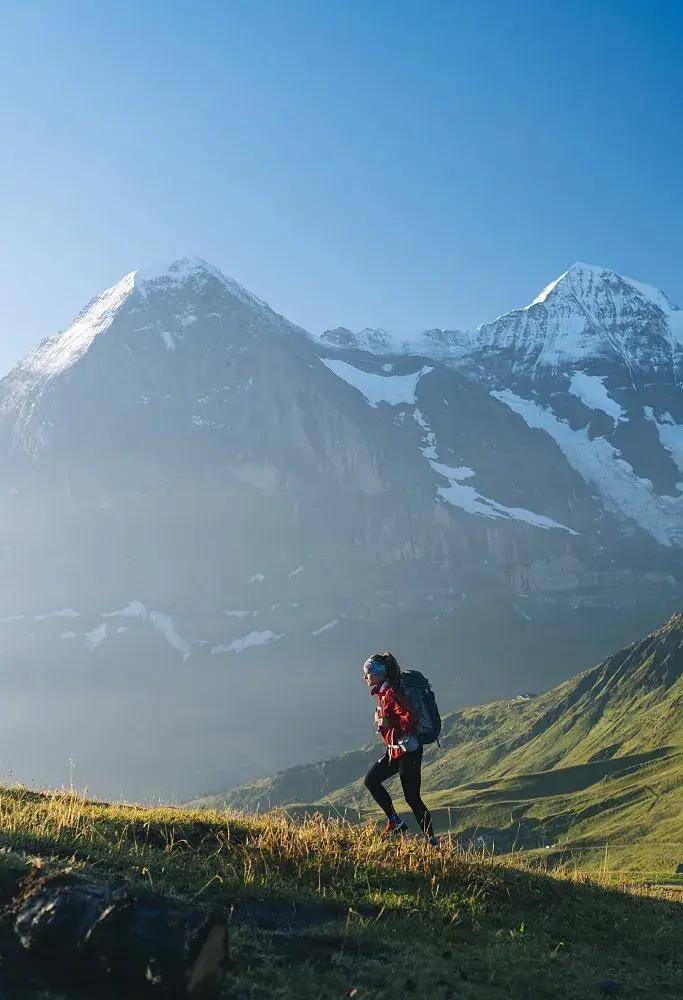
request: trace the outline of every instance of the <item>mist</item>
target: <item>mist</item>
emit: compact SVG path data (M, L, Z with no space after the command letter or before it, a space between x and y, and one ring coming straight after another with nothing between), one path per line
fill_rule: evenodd
M599 413L555 380L506 369L507 348L482 376L481 362L432 332L417 353L380 342L373 348L311 337L203 261L183 260L151 279L129 275L90 304L71 329L43 343L0 383L2 702L0 706L0 759L3 776L38 786L76 785L99 797L179 801L363 744L370 736L370 705L360 677L361 662L374 650L388 649L429 676L444 709L545 689L662 620L680 600L675 457L647 409L683 420L667 377L624 391L617 360L601 363L599 380L612 412L622 410L628 422ZM492 387L514 386L519 398L544 399L571 435L589 421L600 456L617 440L633 474L592 482L596 460L589 451L567 450L512 411ZM631 294L653 348L636 356L662 367L668 313L653 331L649 300L607 271L599 294ZM552 321L553 298L521 314L529 324ZM497 320L487 338L507 337L519 314ZM556 290L560 334L566 313L560 281Z

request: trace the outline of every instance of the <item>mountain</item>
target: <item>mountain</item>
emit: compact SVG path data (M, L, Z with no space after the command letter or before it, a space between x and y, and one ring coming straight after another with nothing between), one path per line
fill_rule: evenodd
M395 351L407 350L433 358L472 377L530 428L542 430L562 452L568 464L621 520L633 521L663 545L680 544L682 505L680 483L683 466L683 396L680 389L683 370L683 313L658 289L599 267L576 263L549 285L528 305L469 332L429 331L418 341L401 345L387 333L377 349L365 330L355 339L337 340L338 346L383 352L390 342ZM329 341L329 332L320 339Z
M683 358L683 311L669 300L665 293L655 287L618 274L607 268L577 262L547 285L529 304L469 331L430 329L416 337L400 338L385 330L366 329L357 333L342 327L326 331L320 336L321 341L340 348L363 350L376 354L395 353L421 354L458 365L482 365L489 376L495 368L502 374L526 374L539 378L546 372L572 370L581 365L605 362L623 366L635 376L653 374L679 383Z
M93 300L67 330L46 340L0 382L0 490L2 585L0 596L5 692L0 714L0 771L53 784L75 778L99 794L187 796L338 751L362 739L365 723L357 711L360 663L371 649L392 647L402 660L425 666L448 706L546 688L645 630L681 604L683 414L679 384L681 314L662 293L602 269L575 264L528 307L469 332L433 330L400 345L388 331L335 329L318 338L300 329L213 266L193 257L150 272L133 271Z
M642 867L644 862L673 871L681 856L683 820L683 614L676 614L662 627L545 694L518 696L446 715L440 747L426 751L422 790L441 830L451 829L463 842L503 850L553 847L556 856L578 855L602 861L606 842L613 858ZM376 745L311 765L301 766L194 803L203 807L257 809L307 802L314 808L371 816L377 811L362 784L362 777L380 751Z
M683 356L683 311L672 305L664 293L653 287L619 275L612 270L576 262L549 285L527 306L480 327L471 336L467 352L471 358L505 373L541 376L545 373L571 370L583 365L606 364L625 369L632 376L632 383L651 375L675 384L679 381Z

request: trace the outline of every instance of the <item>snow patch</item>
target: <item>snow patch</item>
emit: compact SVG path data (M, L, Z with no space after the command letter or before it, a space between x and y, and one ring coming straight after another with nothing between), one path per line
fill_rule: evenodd
M533 621L532 617L529 615L515 604L513 604L513 609L519 616L528 621Z
M197 415L192 415L191 421L194 426L211 430L218 430L225 429L226 425L222 423L217 422L203 418Z
M664 412L658 420L652 408L647 405L644 409L646 417L656 425L660 441L665 449L669 452L679 470L683 473L683 425L677 424L669 412ZM683 489L683 485L679 485L679 489Z
M106 612L102 613L102 617L109 618L117 617L128 618L136 618L147 619L147 607L139 601L133 600L128 605L121 609L110 612Z
M191 651L191 647L189 643L179 635L175 628L171 617L155 611L150 611L149 616L150 620L153 625L166 639L171 646L182 653L184 662L189 658Z
M570 382L569 392L581 400L589 409L600 410L613 419L615 425L621 421L628 421L627 413L616 401L611 398L604 384L606 376L590 375L582 371L575 371Z
M475 475L475 471L466 466L454 468L439 462L436 449L436 439L423 414L417 409L413 414L417 423L425 432L425 442L420 450L433 470L439 475L447 479L450 485L446 487L438 487L437 494L444 500L468 513L491 518L508 518L524 522L544 530L555 529L563 530L573 535L578 535L576 531L549 518L523 508L505 506L480 494L471 486L462 484L462 480L468 479Z
M0 624L15 622L23 620L26 616L23 614L12 614L7 616L0 618Z
M150 609L140 601L134 600L123 608L114 611L101 613L103 618L127 618L132 619L137 618L150 623L167 641L172 647L182 653L184 663L188 658L191 652L191 646L177 631L174 625L172 617Z
M34 621L40 621L55 618L66 618L71 619L80 617L80 612L77 611L71 608L62 609L44 613L34 615Z
M603 437L589 438L587 426L574 431L567 422L558 418L551 409L521 397L507 389L502 391L494 390L490 394L522 417L529 427L545 431L559 446L569 463L586 482L597 488L610 509L633 520L663 545L683 545L682 517L683 513L683 497L661 496L655 493L651 481L637 476L631 465L623 459L617 449Z
M291 579L296 576L300 574L303 570L304 569L303 565L299 565L298 567L289 573L289 578Z
M276 641L284 637L284 634L276 634L269 630L263 631L253 631L244 636L237 639L228 645L221 644L211 647L211 654L214 655L225 653L234 652L238 654L249 648L264 645L268 643Z
M259 611L233 610L225 610L224 613L226 616L241 619L246 617L258 615Z
M247 586L254 583L261 583L266 579L265 575L259 572L254 574L247 582Z
M103 622L92 630L83 636L87 646L91 651L97 648L104 640L107 634L107 624Z
M423 367L417 372L405 375L380 375L364 371L340 360L321 358L322 363L338 377L359 391L371 406L376 407L382 402L392 405L398 405L403 403L412 404L416 403L416 389L419 379L433 371L433 367Z
M335 619L312 631L311 635L317 636L335 627L338 623L340 619Z

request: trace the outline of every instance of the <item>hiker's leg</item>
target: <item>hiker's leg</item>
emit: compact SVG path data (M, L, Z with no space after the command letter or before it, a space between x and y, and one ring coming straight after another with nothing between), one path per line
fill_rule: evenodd
M405 798L415 817L420 828L426 836L432 838L434 834L430 813L420 796L421 784L421 768L423 752L421 746L420 749L406 754L399 758L399 774Z
M391 760L388 751L380 760L376 762L365 777L364 784L374 799L389 819L393 819L396 815L391 797L383 786L383 782L398 772L398 762Z

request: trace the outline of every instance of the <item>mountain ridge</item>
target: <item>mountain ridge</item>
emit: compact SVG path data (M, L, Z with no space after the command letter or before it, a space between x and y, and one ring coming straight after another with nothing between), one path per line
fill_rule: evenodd
M643 838L643 853L666 838L674 858L677 825L683 817L683 616L678 612L659 628L543 695L526 696L455 711L445 715L440 749L428 748L423 769L423 790L442 830L447 827L465 841L471 838L509 850L516 837L517 847L537 848L540 830L558 852L580 850L606 834L626 857L624 845L631 833ZM373 816L374 806L359 780L380 751L369 746L329 760L303 766L192 803L201 807L263 809L294 806L301 811L339 811L359 809L363 817Z
M546 309L557 300L574 300L590 324L599 328L602 318L593 314L592 305L606 294L607 302L601 305L618 313L616 293L628 288L647 314L649 308L655 318L665 317L671 325L671 348L683 348L683 310L672 304L664 292L653 286L619 274L610 268L576 262L543 288L528 305L516 308L467 330L429 329L415 336L399 338L382 328L365 328L357 333L345 327L330 328L317 337L286 321L287 325L304 333L315 343L343 351L359 351L382 355L415 353L450 361L457 365L476 360L482 350L500 350L510 344L496 344L496 328L502 323L509 324L520 314L531 312L541 305ZM246 305L262 310L272 318L283 319L271 306L201 257L182 257L160 266L134 269L91 300L64 331L41 342L55 349L36 355L35 348L18 364L37 368L54 366L53 375L62 369L58 366L69 362L68 342L75 340L74 361L80 356L79 346L87 347L94 337L108 328L117 309L135 292L146 298L146 290L178 288L189 282L213 279L221 283L228 293ZM592 357L596 348L573 345L573 349L561 351L566 362ZM558 352L546 345L544 366Z
M656 287L619 274L610 268L576 262L543 288L528 305L511 310L495 318L464 331L433 329L413 337L401 338L393 336L385 330L363 330L356 334L344 327L325 331L319 338L329 345L346 350L359 350L377 354L412 353L448 360L454 365L481 364L486 356L515 347L514 327L535 326L525 313L541 316L539 325L543 327L543 342L540 348L536 345L533 368L556 368L582 360L595 360L611 352L624 361L628 353L613 332L606 332L598 339L592 331L604 330L606 319L614 320L618 327L624 319L630 323L639 318L641 322L653 321L670 329L671 352L683 350L683 310L672 304L666 294ZM543 325L547 312L560 309L564 321L573 316L574 332L570 343L558 348L552 342L557 333ZM511 326L514 333L501 340L497 330ZM540 334L533 329L532 344L524 350L534 355L534 341ZM589 329L589 337L583 337L582 322Z
M78 321L70 357L48 340L48 365L21 365L0 382L0 514L2 518L0 624L11 682L23 697L61 681L64 718L72 718L86 689L104 713L97 732L65 753L84 760L91 788L98 773L119 774L143 795L151 772L157 792L187 797L203 784L203 761L213 756L225 786L303 758L340 750L361 738L362 722L351 716L358 662L373 648L390 646L409 661L431 649L432 672L447 700L485 701L517 690L546 688L681 605L683 582L679 551L683 541L683 406L667 370L635 389L621 366L584 364L547 374L461 364L439 361L440 337L433 330L434 354L373 354L325 345L236 288L209 265L191 259L142 278L144 296L129 275L110 298L96 299ZM123 704L134 717L136 684L152 703L165 682L179 692L171 718L155 720L168 746L168 787L159 777L143 717L137 717L126 759L112 759ZM290 722L277 716L251 760L241 751L250 732L239 699L255 698L285 671ZM58 773L49 732L39 753L0 708L2 760L37 755L40 774ZM330 727L313 713L320 676L343 710ZM210 734L210 751L173 745L173 732L189 723ZM559 650L551 662L546 655L548 641ZM114 693L102 700L102 683ZM75 616L67 628L61 612Z

